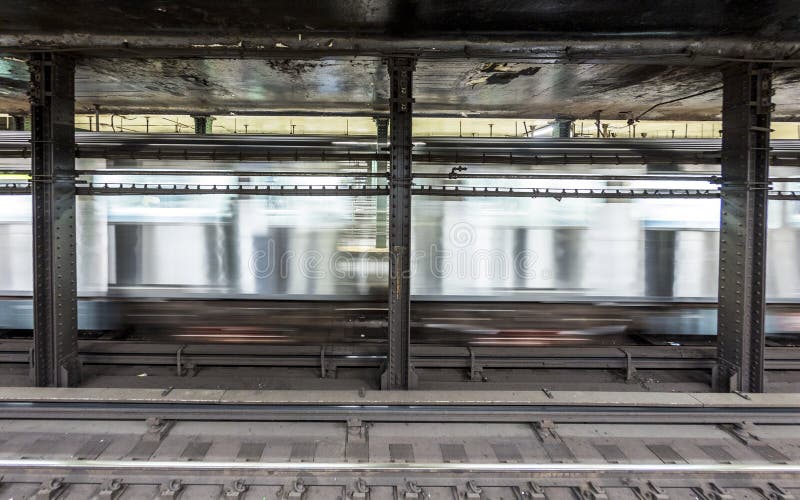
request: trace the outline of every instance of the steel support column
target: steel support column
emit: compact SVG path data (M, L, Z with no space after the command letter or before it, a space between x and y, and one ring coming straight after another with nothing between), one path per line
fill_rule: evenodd
M378 196L376 203L376 248L387 248L387 199L383 196ZM379 117L375 119L377 136L376 153L383 153L388 140L388 118ZM386 162L375 160L371 162L371 173L386 173ZM371 186L378 186L378 177L370 177L369 182Z
M11 130L19 131L23 131L30 128L30 124L29 120L26 120L26 116L17 114L15 115L11 115L13 123ZM28 121L28 123L25 122Z
M765 286L769 145L772 86L772 69L766 65L736 64L724 69L721 210L717 367L714 384L717 391L764 392L765 303Z
M76 240L75 209L76 200L75 177L74 95L75 62L70 56L48 53L34 53L30 60L31 85L32 149L33 250L34 266L34 329L33 378L36 386L74 386L80 382L80 367L78 355L77 331Z
M194 133L200 135L212 134L212 125L214 118L209 116L201 115L196 115L192 117L194 121Z
M388 321L389 327L387 366L382 378L382 387L386 389L407 389L416 386L410 363L410 243L411 187L412 119L412 82L415 59L409 56L394 56L387 59L390 80L390 156L389 223L389 252L390 264Z

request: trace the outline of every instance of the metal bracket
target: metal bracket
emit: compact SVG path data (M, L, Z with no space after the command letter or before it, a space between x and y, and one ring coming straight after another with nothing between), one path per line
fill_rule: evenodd
M364 435L366 430L366 426L362 420L356 417L352 417L347 420L348 431L357 433L359 435Z
M755 433L756 431L755 425L751 422L740 422L742 423L730 424L723 424L719 426L722 429L744 444L749 446L754 441L760 441L760 437Z
M514 500L546 500L544 489L537 483L533 482L529 482L526 487L512 486L512 492L514 495Z
M774 483L768 483L763 486L755 489L767 500L796 500L796 497L790 492L782 488Z
M413 364L409 362L408 377L410 390L418 386L418 376ZM388 364L384 363L382 367L380 381L381 390L385 390L389 388L388 373Z
M625 355L626 359L626 372L625 378L626 382L631 382L636 374L636 369L633 363L633 358L629 351L623 348L618 349Z
M347 422L347 431L345 449L346 460L349 462L369 462L368 425L357 418L350 418Z
M248 487L243 479L239 479L229 483L224 486L223 491L223 499L241 499L247 491Z
M559 443L564 442L556 430L555 425L552 421L548 420L541 421L532 423L532 427L538 438L544 443L551 442L555 442Z
M34 500L51 500L56 498L60 493L60 491L64 486L63 478L53 478L48 481L43 482L41 484L33 497Z
M763 68L753 71L752 73L756 78L756 90L757 98L755 102L756 113L763 114L771 112L773 108L771 99L774 94L774 90L772 88L772 68Z
M93 498L105 500L114 500L120 497L124 491L125 487L121 479L115 479L109 479L100 485Z
M734 497L725 489L712 482L708 484L708 488L695 488L693 489L700 499L705 500L734 500Z
M193 377L196 373L197 369L196 365L192 362L184 362L183 357L183 351L188 346L184 345L179 347L176 353L176 372L179 377L186 376Z
M466 484L466 489L465 493L464 498L468 500L479 500L483 499L483 491L474 481L470 480Z
M362 478L358 478L354 485L352 492L350 494L350 498L353 500L369 500L370 496L370 489L366 481Z
M159 489L159 494L158 499L177 499L183 489L183 485L180 479L173 479L169 481L162 484Z
M142 440L152 442L161 442L175 423L172 421L167 421L163 420L159 417L149 417L145 420L148 427L147 431L142 438Z
M467 170L467 167L461 166L456 166L458 167L453 167L449 173L448 176L449 179L458 179L458 172Z
M640 500L669 500L669 497L664 490L658 487L652 481L647 481L646 483L631 487L634 493Z
M411 481L407 481L405 488L403 491L402 496L397 497L406 500L418 500L424 498L424 493L421 487L418 486L415 482Z
M585 487L580 487L579 492L580 498L590 500L608 500L608 497L604 489L600 487L594 483L590 481Z
M323 344L320 351L320 370L321 378L336 378L336 373L337 367L336 362L332 360L326 359L325 352L325 347Z
M367 424L357 418L348 418L347 423L348 439L366 440L368 431Z
M469 352L470 356L470 363L469 380L473 382L484 382L488 380L483 373L483 367L477 360L476 356L475 351L472 347L468 347Z
M296 479L289 488L284 488L284 495L281 497L287 500L303 500L306 496L308 490L301 478Z

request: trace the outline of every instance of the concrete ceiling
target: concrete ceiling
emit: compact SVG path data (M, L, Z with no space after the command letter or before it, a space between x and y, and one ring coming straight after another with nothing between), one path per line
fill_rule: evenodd
M449 34L480 33L486 34L533 33L600 35L743 36L770 39L798 39L799 22L797 0L734 1L730 0L672 0L668 2L648 0L532 0L406 0L243 0L235 2L223 2L216 0L140 0L134 1L104 0L5 0L0 5L0 19L3 34L62 34L69 33L167 35L203 34L248 36L281 31L379 34L402 37L423 36L443 37Z
M0 50L8 55L0 61L0 111L19 112L27 110L25 51L58 48L80 56L76 80L77 111L92 111L97 104L105 112L130 113L372 114L386 111L388 89L386 71L379 55L394 47L416 47L420 57L415 75L415 111L421 115L547 118L562 114L584 119L600 109L606 119L619 118L622 113L637 115L656 104L717 87L721 83L714 51L719 47L750 54L779 43L784 66L793 66L795 52L800 53L800 4L795 0L770 0L760 2L675 0L669 2L562 0L539 1L475 0L468 2L452 0L294 0L222 2L211 0L153 1L85 0L6 0L0 3ZM685 120L719 119L721 92L715 92L654 109L646 118ZM800 70L783 66L778 73L775 120L796 120L800 115ZM594 56L576 56L578 48L589 50ZM693 65L700 50L705 58L702 65ZM530 40L553 39L554 46ZM317 50L312 57L303 49Z
M388 86L385 65L375 56L314 60L199 59L83 59L79 64L76 79L77 112L93 112L95 104L105 113L224 114L231 112L243 114L336 114L369 115L387 110ZM616 119L628 112L636 116L658 103L691 95L720 85L719 73L715 68L683 66L588 64L536 64L515 62L463 60L420 60L414 79L415 111L418 115L547 118L559 115L587 118L600 109L605 119ZM27 67L23 60L0 59L0 112L27 112ZM645 116L649 119L695 120L719 119L722 93L718 91L654 109ZM800 118L800 70L782 68L776 80L777 90L775 120L793 121Z

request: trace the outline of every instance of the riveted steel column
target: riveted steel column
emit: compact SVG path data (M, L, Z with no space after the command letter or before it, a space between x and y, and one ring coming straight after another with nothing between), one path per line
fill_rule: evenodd
M387 198L383 196L378 196L376 203L376 240L375 244L376 248L387 248ZM383 152L388 140L388 118L379 117L375 118L377 137L376 151L379 153ZM386 173L386 161L373 161L371 171L374 173ZM379 179L375 177L369 177L370 185L376 186L379 185Z
M716 390L726 392L730 391L759 392L764 391L764 352L765 286L769 144L772 85L772 69L766 65L736 64L724 69L721 210L717 367L714 384Z
M27 117L23 115L15 114L16 115L11 115L13 123L13 127L11 130L19 131L30 130L30 121Z
M76 190L75 184L74 93L75 61L68 56L48 53L34 53L30 60L31 87L32 147L32 171L34 287L34 346L32 370L35 386L74 386L80 383L80 367L77 344L76 230L75 221Z
M200 135L212 134L212 125L214 118L210 116L202 115L196 115L192 117L194 121L194 133Z
M388 324L389 328L387 367L382 379L382 387L388 389L406 389L416 386L410 365L410 225L411 213L411 161L412 139L412 81L415 59L407 56L394 56L387 59L390 78L390 183L389 206L389 252L390 264Z

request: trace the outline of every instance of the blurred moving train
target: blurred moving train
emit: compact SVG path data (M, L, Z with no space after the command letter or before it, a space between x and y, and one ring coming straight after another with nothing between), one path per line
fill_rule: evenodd
M385 334L385 301L388 276L387 209L385 196L276 196L215 194L209 195L79 196L77 207L79 326L82 330L113 330L152 335L190 335L187 339L293 340L302 338L379 339ZM541 333L601 335L634 331L655 334L715 334L719 199L571 199L414 196L412 207L412 261L413 329L419 340L463 342L471 336L513 339L513 332L535 337ZM143 169L142 175L93 175L92 182L198 183L189 170L242 171L243 175L203 176L202 184L310 184L301 174L313 169L337 174L312 180L328 186L386 183L385 179L362 175L385 167L369 161L281 163L280 171L298 171L298 176L249 178L245 173L265 166L243 162L106 159L79 159L78 169ZM32 329L31 198L25 194L0 197L0 330ZM771 305L767 328L770 333L800 334L800 201L769 201L767 297ZM709 183L693 181L631 181L437 178L426 183L440 185L591 188L628 187L709 188ZM653 173L647 165L537 166L538 172L603 172L623 175ZM533 167L465 165L469 172L531 172ZM675 170L702 173L719 171L716 165L687 165ZM147 169L187 169L181 176L147 175ZM415 173L448 171L444 166L415 163ZM4 168L27 168L27 162L3 160ZM792 175L795 169L777 166L772 175Z

